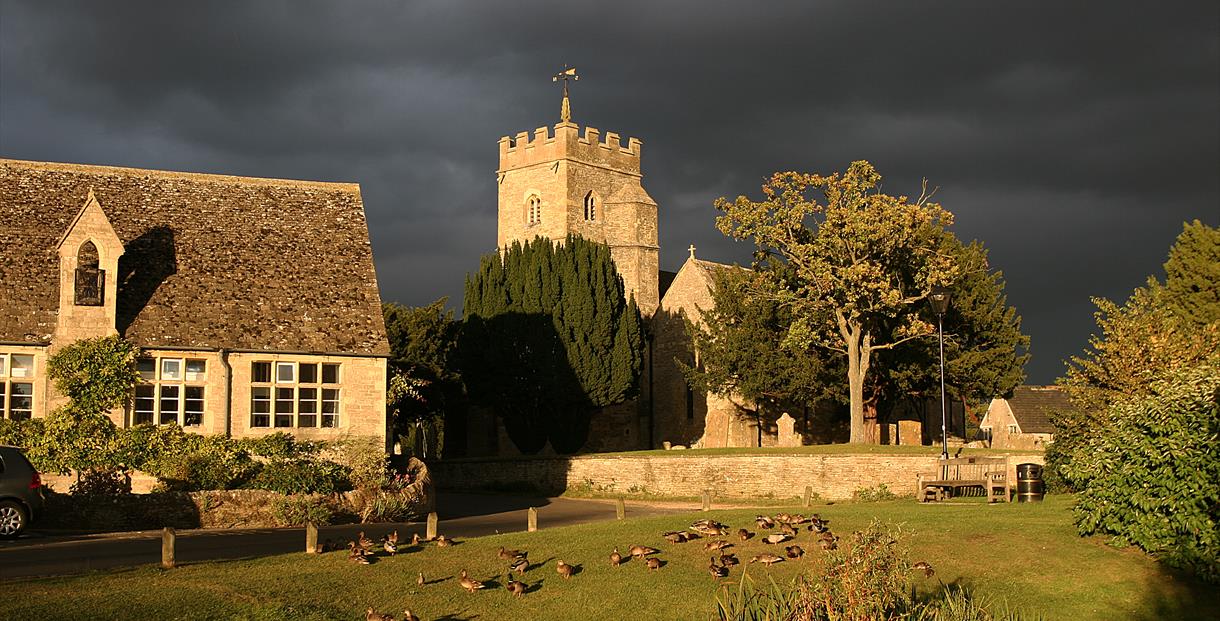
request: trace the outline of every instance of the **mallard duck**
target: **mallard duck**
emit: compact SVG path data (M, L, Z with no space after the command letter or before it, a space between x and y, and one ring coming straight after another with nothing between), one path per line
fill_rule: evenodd
M661 566L661 562L659 558L654 557L650 557L646 559L646 565L649 570L658 570Z
M622 556L616 546L609 557L611 566L619 566L622 561Z
M368 565L370 562L366 555L367 554L363 548L359 547L355 541L349 542L349 551L348 560L354 563Z
M718 558L722 566L729 567L739 564L739 560L735 554L729 553L731 554L723 554Z
M744 528L738 529L738 535L741 541L746 541L753 537L754 533L751 532Z
M418 572L418 577L416 582L418 586L424 586L426 583L424 576L422 572Z
M789 523L791 519L791 515L785 512L782 512L775 515L773 519L777 523Z
M794 545L790 546L786 546L785 551L788 558L792 558L794 559L802 557L804 554L804 550L798 545Z
M519 557L524 557L528 554L520 550L509 550L502 546L498 550L498 556L500 559L507 560L513 559Z
M366 621L394 621L393 615L377 613L371 606L366 612Z
M799 514L792 514L790 517L789 524L793 526L798 526L808 520L806 516Z
M526 589L526 585L519 581L514 580L510 573L506 578L506 582L505 586L507 590L515 596L522 596Z
M756 555L751 559L750 563L760 562L766 566L769 566L775 563L784 561L783 558L773 554L766 553L764 554Z
M923 571L926 577L930 577L934 575L934 569L928 562L924 561L920 561L912 565L912 570L918 570Z
M412 613L409 609L405 609L403 613L403 621L420 621L420 618Z
M509 570L518 573L524 573L529 568L529 561L524 557L519 557L510 562Z
M483 582L468 577L467 571L464 568L460 573L459 585L470 593L473 593L477 590L485 588L485 586Z
M778 544L783 542L791 538L789 535L782 533L776 533L767 536L763 538L763 542L769 544Z
M759 529L763 529L768 530L774 528L775 523L772 519L766 516L760 515L756 517L756 524Z
M724 540L719 539L710 541L704 544L705 551L717 551L732 546L732 544Z
M837 537L832 537L828 538L822 538L818 540L819 547L823 550L833 550L837 548Z
M364 531L359 531L357 540L359 546L367 552L371 552L374 548L375 545L373 541L367 537L366 537Z
M566 579L568 579L573 575L574 571L573 566L566 564L564 561L560 560L557 562L556 569L557 573L562 576Z
M641 559L646 556L653 554L659 553L659 550L646 546L641 546L637 545L631 547L629 550L630 555L637 559Z
M411 541L411 545L416 546L420 545L421 540L418 533L413 533Z
M722 578L728 576L729 570L727 566L717 565L716 561L716 557L712 556L708 568L709 574L714 578Z
M783 523L779 525L782 533L791 537L796 537L797 533L796 529L788 523Z
M397 530L395 530L387 536L388 540L395 544L399 544L399 534Z
M663 533L663 537L669 542L677 544L683 543L689 540L689 538L685 532L675 531L672 531Z
M395 541L391 541L388 537L382 542L383 549L386 553L392 556L396 555L397 549L397 544Z
M453 540L448 538L443 535L438 535L435 542L438 547L449 547L453 545Z

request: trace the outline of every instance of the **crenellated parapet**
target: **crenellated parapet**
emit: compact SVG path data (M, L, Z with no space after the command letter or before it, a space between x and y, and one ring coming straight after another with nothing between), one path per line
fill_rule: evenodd
M608 168L634 175L640 175L640 160L642 141L631 136L624 147L619 133L607 132L603 140L600 130L587 126L581 136L579 126L573 123L559 123L552 128L544 126L536 129L532 135L528 132L520 132L514 137L502 136L499 141L499 172L563 160L570 160Z

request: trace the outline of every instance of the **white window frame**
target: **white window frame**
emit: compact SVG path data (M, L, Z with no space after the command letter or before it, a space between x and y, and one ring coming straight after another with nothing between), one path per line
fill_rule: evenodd
M5 352L0 354L0 419L17 420L27 420L33 418L35 409L35 394L36 388L34 380L37 360L34 354L30 353ZM14 399L18 397L28 398L29 407L18 409L14 408ZM28 364L21 367L22 373L19 375L14 373L16 366L13 361L17 358L28 359ZM28 386L28 391L18 396L16 386ZM19 414L20 418L16 418L15 414Z
M137 361L137 370L151 360L153 377L149 378L145 370L140 371L141 379L132 403L132 424L151 424L157 426L175 424L184 428L194 428L203 426L207 403L207 359L173 355L167 356L148 356ZM201 391L199 399L190 399L200 402L197 423L187 424L186 394L196 390ZM164 408L167 389L176 390L177 396L173 398L177 405L173 413ZM137 409L142 401L151 399L153 409ZM202 370L187 373L188 366L202 366ZM177 373L166 373L167 368L176 367ZM151 388L151 396L139 394ZM174 420L164 420L171 413ZM148 421L139 419L148 415Z
M337 362L315 361L275 361L257 360L251 362L251 403L250 428L271 429L281 429L338 428L340 423L343 364ZM271 382L254 382L254 366L258 364L271 364L272 373ZM301 368L305 366L313 366L313 382L302 381ZM281 380L280 367L291 368L292 382ZM263 413L257 412L256 403L267 403L268 412ZM258 424L256 417L267 416L266 424ZM334 375L333 382L325 381L332 370Z

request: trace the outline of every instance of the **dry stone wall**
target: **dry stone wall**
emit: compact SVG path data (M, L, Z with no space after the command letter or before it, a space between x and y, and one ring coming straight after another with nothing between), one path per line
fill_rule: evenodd
M850 499L856 490L884 485L897 495L915 495L917 472L934 472L938 455L802 455L798 454L710 455L682 454L678 455L545 457L500 459L494 458L450 460L430 464L434 482L442 489L520 489L531 487L550 493L581 489L628 494L639 493L690 497L699 495L707 488L720 498L788 498L802 495L806 485L822 498L833 500ZM1015 487L1015 466L1021 463L1045 464L1042 453L1008 455L1009 485Z

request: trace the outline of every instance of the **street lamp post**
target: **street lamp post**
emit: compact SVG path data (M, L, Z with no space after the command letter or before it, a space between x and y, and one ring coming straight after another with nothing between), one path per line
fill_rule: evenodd
M940 361L940 374L942 417L942 459L948 459L947 442L947 413L945 393L944 370L943 325L943 317L948 308L950 300L949 290L941 286L935 286L929 296L929 300L933 310L938 315L938 326Z

